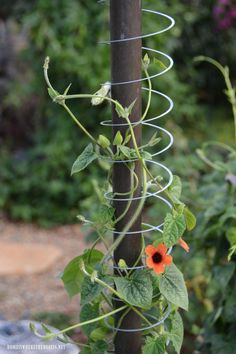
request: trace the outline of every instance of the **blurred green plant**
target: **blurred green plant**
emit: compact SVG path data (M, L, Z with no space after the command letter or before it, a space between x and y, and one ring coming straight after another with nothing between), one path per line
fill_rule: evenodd
M209 167L207 172L199 178L199 186L195 194L195 205L198 210L198 226L194 234L193 251L188 262L188 268L183 265L188 275L188 286L192 294L192 310L186 317L192 327L192 334L197 334L196 353L223 354L234 353L236 344L235 331L236 315L235 317L236 291L235 283L236 277L236 259L235 254L236 246L236 152L234 144L228 145L221 142L206 142L202 148L197 150L199 156ZM230 81L229 68L210 58L199 56L198 60L211 63L220 71L224 78L226 85L225 94L231 104L235 123L236 115L235 107L236 103L235 89Z
M3 98L2 107L3 116L0 128L0 140L2 148L0 155L1 170L0 175L1 192L0 209L12 218L38 222L44 225L73 222L82 202L89 209L93 204L89 196L93 188L86 177L78 187L76 179L69 181L70 166L76 155L73 147L77 145L81 147L85 144L82 134L76 133L72 126L62 118L62 113L56 105L51 106L45 93L41 67L45 54L49 55L55 63L52 72L55 86L62 91L64 82L74 82L70 92L88 91L90 87L95 87L109 79L109 46L97 44L108 37L108 14L107 7L91 0L72 1L60 0L55 2L44 0L27 2L20 0L15 0L10 7L5 0L0 4L0 17L5 19L8 15L17 24L14 35L18 41L17 33L21 33L26 43L17 55L17 65L13 72L17 71L14 78L8 79L7 92ZM146 39L144 45L160 48L165 47L175 60L175 68L160 80L154 88L170 94L175 100L175 109L172 116L175 121L183 125L185 130L190 130L191 138L190 145L194 145L191 129L204 135L205 126L211 122L210 114L205 125L199 117L204 115L206 107L198 102L213 104L222 101L217 94L212 98L209 94L210 88L221 87L221 81L207 69L200 72L194 66L191 59L200 52L216 57L223 61L226 52L231 65L235 57L235 47L232 39L235 32L231 29L219 31L216 26L213 11L215 1L211 0L206 4L204 0L179 1L175 0L156 3L156 0L149 0L148 7L172 15L177 21L171 37L167 35ZM143 28L145 33L152 32L164 25L156 22L155 15L143 14ZM86 113L92 116L96 115L100 118L106 118L109 108L102 106L96 113L92 107ZM99 133L99 126L93 124L94 120L85 120L82 115L81 120L90 131ZM151 114L162 109L162 102L158 99L153 101ZM91 172L99 183L99 172L94 166ZM77 111L76 103L72 103L72 111ZM60 69L63 62L63 73ZM56 117L50 120L46 117Z
M3 124L0 130L1 142L4 147L0 152L1 166L0 179L1 187L0 208L10 217L27 221L36 221L45 226L50 226L55 224L75 222L79 207L78 200L83 201L87 206L86 197L92 194L93 188L86 176L79 187L75 178L70 179L70 167L77 153L74 149L75 146L83 147L84 141L83 135L77 133L69 123L63 119L61 111L49 104L43 88L45 84L41 73L41 67L46 52L54 58L56 63L63 63L63 76L60 65L55 65L53 69L54 82L59 88L65 80L73 81L72 91L80 92L81 88L85 89L89 86L97 86L102 78L109 76L106 62L108 56L103 54L108 50L105 46L97 45L106 24L106 11L97 11L99 5L91 1L88 6L87 2L72 1L68 2L63 0L58 2L43 1L33 2L26 7L21 1L17 1L17 9L23 16L18 20L21 29L26 35L27 46L21 52L18 58L23 64L24 75L19 75L9 83L8 92L4 100L4 107L12 107L17 112L21 111L21 117L17 120L9 120L6 112ZM21 106L27 105L30 101L36 101L33 108L26 114ZM86 121L86 125L93 131L99 131L98 125L94 126L92 121ZM89 171L95 179L99 180L99 174L96 167ZM107 113L103 107L100 111L103 116ZM93 55L95 47L98 55ZM88 114L94 115L92 108ZM16 139L20 132L21 139ZM48 116L56 118L48 120ZM6 129L1 131L6 124Z

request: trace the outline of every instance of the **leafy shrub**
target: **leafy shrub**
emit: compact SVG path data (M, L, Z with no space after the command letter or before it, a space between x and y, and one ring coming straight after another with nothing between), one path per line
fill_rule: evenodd
M183 266L188 274L189 279L188 284L192 294L192 312L186 316L192 325L192 332L199 335L197 343L197 353L213 353L226 354L235 352L235 314L236 292L235 284L236 276L235 252L236 236L236 208L235 204L236 168L236 154L234 145L227 145L221 142L208 142L203 145L202 149L197 151L199 155L210 167L205 174L200 176L197 192L194 197L195 206L198 210L198 224L194 236L194 248L187 267ZM236 125L236 102L235 91L229 80L229 67L224 67L212 59L205 59L216 66L224 76L227 86L225 93L233 107L234 123Z

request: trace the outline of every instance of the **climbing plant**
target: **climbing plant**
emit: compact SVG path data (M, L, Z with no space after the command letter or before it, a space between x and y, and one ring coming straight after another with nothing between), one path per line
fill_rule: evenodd
M198 191L198 226L194 234L195 244L192 260L189 265L191 270L188 272L189 286L194 293L193 300L198 310L192 312L196 325L195 332L201 340L197 341L196 346L199 353L226 354L235 353L235 309L236 289L235 284L236 274L235 270L236 250L236 208L235 204L236 170L236 152L234 143L228 144L218 141L208 141L197 151L198 155L209 167L209 172L200 179ZM208 57L198 57L195 61L213 65L223 77L226 86L224 92L231 106L233 119L231 132L235 143L236 135L236 99L235 88L231 80L229 67L221 65L218 61Z
M129 107L124 107L117 101L110 98L110 83L106 83L94 94L69 94L70 84L63 93L59 93L52 85L48 76L49 58L46 58L44 65L44 75L48 88L48 92L53 101L62 107L88 138L89 143L73 164L71 174L81 173L89 165L93 162L99 163L102 167L107 169L108 175L105 185L106 193L113 197L111 181L112 168L113 162L122 160L130 171L130 180L131 190L126 194L130 200L140 183L142 187L142 196L131 218L114 242L108 242L105 236L115 228L116 223L122 219L132 206L128 199L124 213L116 219L113 206L107 199L101 197L101 203L95 215L90 219L81 215L77 216L81 222L96 231L97 238L91 248L85 250L82 254L71 260L62 273L61 278L70 297L80 294L81 302L80 322L53 334L48 327L42 324L45 335L39 334L32 323L31 328L39 336L45 339L57 337L66 342L71 340L65 335L70 330L80 327L88 338L88 342L82 349L81 354L96 353L106 353L112 351L113 337L116 333L113 315L123 312L117 327L122 326L122 320L131 309L140 316L143 324L144 344L143 353L165 353L167 346L173 347L174 352L180 353L183 339L183 323L178 308L188 311L188 295L183 275L174 263L174 257L171 253L174 246L179 245L188 252L189 247L182 237L186 229L190 231L194 228L196 221L194 216L188 208L181 200L182 185L179 176L174 176L171 184L167 189L163 188L161 175L155 178L144 160L153 158L149 149L160 142L160 138L155 133L144 146L138 147L133 126L130 121L129 117L136 102L130 102ZM120 259L117 265L118 274L114 275L110 266L114 249L118 246L143 209L146 194L150 189L163 190L171 206L164 219L163 231L151 240L142 235L142 251L135 263L134 268L142 259L144 264L138 269L129 268L124 260ZM93 136L85 127L69 107L68 102L77 99L89 99L94 107L106 102L114 106L119 117L127 123L127 130L124 137L119 130L112 141L106 135ZM146 53L141 65L149 83L149 98L142 117L144 121L149 109L152 95L150 78L148 72L150 59ZM134 168L137 161L141 164L143 180L139 180ZM112 301L115 297L124 304L120 308L113 309ZM100 241L104 244L105 253L95 247Z

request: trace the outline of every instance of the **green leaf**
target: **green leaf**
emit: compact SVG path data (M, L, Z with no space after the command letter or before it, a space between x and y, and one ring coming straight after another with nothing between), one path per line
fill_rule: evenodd
M94 225L93 225L99 232L103 233L108 229L112 229L114 225L113 219L115 210L114 209L114 208L109 205L105 204L101 204L103 205L100 205L97 212L94 217Z
M128 144L128 143L130 140L132 136L130 135L132 134L127 134L125 137L123 144L124 145Z
M89 343L89 347L85 347L81 349L79 353L82 354L107 354L107 352L108 346L106 342L102 340L100 340L98 341Z
M54 100L56 97L60 95L60 93L55 90L51 88L48 88L48 93L50 97Z
M93 146L91 142L84 150L81 155L77 158L72 167L71 174L72 175L81 171L86 168L89 164L97 158L97 156L93 149Z
M184 209L184 213L186 225L188 231L190 231L195 228L196 224L196 218L192 212L186 207Z
M43 323L41 323L41 325L46 334L52 334L52 332L48 326Z
M168 213L166 217L164 222L163 237L164 242L168 248L169 247L170 247L177 243L177 242L182 236L186 228L185 218L183 214L178 214L175 216L169 213Z
M234 245L229 249L228 260L229 261L230 261L233 255L236 251L236 244Z
M108 347L107 342L103 340L98 340L100 341L96 341L96 342L91 344L91 354L107 354L107 351Z
M227 229L226 233L226 237L232 247L233 246L236 244L236 227L231 227Z
M144 150L142 151L140 151L140 153L143 159L150 160L152 160L152 154L151 154L148 152Z
M122 145L118 148L120 148L120 150L125 157L129 159L133 159L137 158L137 155L135 149L131 148L127 146Z
M79 354L91 354L91 348L89 347L84 347L80 350Z
M188 295L186 286L184 280L183 275L177 267L173 264L167 267L166 268L165 273L161 276L160 281L160 291L163 296L170 302L184 309L184 310L188 310Z
M154 64L157 64L160 68L165 69L167 69L167 66L160 60L156 58L154 58Z
M165 354L166 344L166 338L163 336L157 336L153 337L149 336L147 338L146 336L145 344L143 348L143 354Z
M213 278L219 286L223 293L225 290L225 289L233 275L235 270L235 265L232 261L232 263L225 264L221 266L215 266L213 271L214 273L214 278Z
M168 189L168 191L174 203L177 204L182 203L179 200L181 196L182 190L182 184L180 178L177 176L173 176L173 180L172 183Z
M227 297L224 309L224 317L228 320L226 321L235 324L236 322L236 303L235 299L236 295L236 291L235 291Z
M160 277L157 276L156 273L152 272L150 274L152 283L153 291L153 298L159 295L160 293L159 287L160 281Z
M184 335L184 331L183 322L179 312L174 312L176 313L171 314L170 318L171 322L171 327L170 332L168 336L172 343L177 354L179 354L182 346Z
M129 106L124 108L125 107L120 107L120 104L117 102L115 106L116 111L119 117L125 118L127 119L132 112L134 106L136 102L136 98Z
M65 344L67 344L71 342L70 338L64 333L62 334L61 335L57 337L57 340Z
M149 141L147 145L151 147L152 147L154 146L162 140L160 137L157 137L157 132L155 132Z
M95 266L101 261L104 255L103 252L100 251L95 249L88 249L87 251L86 249L83 255L83 260L85 264L86 269L91 273L93 271L94 271Z
M100 224L105 224L110 223L114 215L114 208L112 206L105 204L101 204L98 210L98 212L95 217L95 220L100 222Z
M36 335L37 334L37 330L35 324L31 322L30 321L29 326L30 330Z
M219 219L220 224L222 225L229 219L235 219L236 217L236 208L235 206L231 206L227 208L224 213Z
M91 320L99 316L99 304L97 303L95 304L86 304L83 306L82 307L80 313L80 322L84 322L90 320ZM89 324L81 327L81 329L87 337L88 336L89 336L91 332L95 330L97 328L98 324L98 322L94 322L94 323Z
M213 334L210 336L210 340L212 351L212 353L221 354L235 354L235 350L236 344L235 336L230 335L230 336L229 340L225 334L226 333L221 333L223 334Z
M61 276L61 278L64 284L65 288L68 293L70 297L72 297L77 294L81 291L81 287L84 279L84 274L81 269L80 267L81 261L83 261L87 270L91 272L94 268L101 260L103 257L103 253L94 249L92 251L90 250L86 250L84 254L76 257L68 263L68 264L65 268Z
M62 280L64 284L64 286L69 296L72 297L79 293L81 289L81 287L84 277L84 275L80 268L79 269L80 262L83 258L83 256L79 256L75 258L66 266L66 267L61 277Z
M126 113L125 108L120 105L118 101L117 101L115 105L115 109L118 116L119 117L124 118L126 117Z
M99 328L101 327L97 328L90 333L90 337L94 342L99 341L100 341L106 337L106 334L107 332L105 328Z
M137 100L136 98L126 109L125 107L125 110L129 117L130 113L131 114Z
M125 157L130 158L131 158L130 155L130 148L126 146L120 146L120 150L123 154Z
M145 271L135 271L129 278L119 277L114 277L115 284L118 291L129 304L139 307L143 308L147 308L151 306L153 290L151 281L150 274Z
M64 96L67 95L68 92L72 84L70 83L65 90L63 94Z
M89 277L85 277L82 284L81 289L81 305L84 305L93 301L101 292L103 288L102 287L102 286L95 282L92 282Z

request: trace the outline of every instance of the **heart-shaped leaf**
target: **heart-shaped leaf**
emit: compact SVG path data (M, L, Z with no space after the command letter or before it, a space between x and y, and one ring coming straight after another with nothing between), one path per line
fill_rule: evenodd
M152 283L150 276L150 274L145 271L139 271L134 272L129 278L120 277L116 277L114 280L118 291L129 304L139 307L143 308L147 308L151 306L152 300L152 296L153 292Z
M186 310L188 310L188 304L189 304L187 291L183 276L179 269L173 264L167 267L166 268L165 273L161 276L160 281L160 291L163 296L170 302Z

